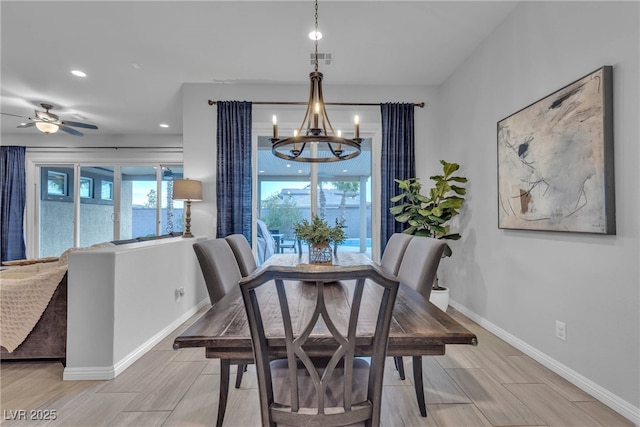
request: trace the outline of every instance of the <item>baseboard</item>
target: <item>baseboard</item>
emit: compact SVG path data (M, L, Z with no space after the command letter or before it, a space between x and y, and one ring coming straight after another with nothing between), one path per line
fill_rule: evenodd
M92 380L110 380L116 377L154 347L197 312L203 307L209 303L209 298L207 297L182 315L170 324L133 351L112 366L100 367L65 367L63 374L63 381Z
M475 313L455 301L451 300L449 305L487 330L524 353L579 388L592 396L638 426L640 426L640 408L634 406L630 403L559 362L537 349Z

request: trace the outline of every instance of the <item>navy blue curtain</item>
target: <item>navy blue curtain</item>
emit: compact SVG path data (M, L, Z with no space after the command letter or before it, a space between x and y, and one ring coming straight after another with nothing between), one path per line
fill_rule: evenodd
M232 234L243 234L251 244L252 204L251 147L252 109L252 102L230 101L217 101L217 171L216 178L217 200L217 237L225 237Z
M26 251L24 237L23 219L25 207L26 195L25 170L25 147L13 146L1 146L0 168L1 187L0 208L1 238L1 261L13 260L26 258Z
M381 193L381 253L383 253L387 242L393 233L402 232L405 228L405 224L398 223L390 213L389 210L394 204L389 200L399 193L399 189L394 179L404 180L415 177L415 156L414 103L381 103L382 130Z

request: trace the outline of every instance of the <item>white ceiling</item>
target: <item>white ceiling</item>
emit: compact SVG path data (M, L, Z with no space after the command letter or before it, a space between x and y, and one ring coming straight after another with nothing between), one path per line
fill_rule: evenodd
M181 85L186 82L253 83L306 83L312 68L307 58L314 47L307 34L314 28L314 1L0 1L2 112L27 116L42 102L52 103L62 119L88 122L99 126L98 130L81 130L88 135L117 135L182 134ZM319 29L324 36L319 43L319 51L334 53L334 65L318 67L325 75L325 84L378 84L437 85L443 82L505 18L518 3L510 1L340 1L320 0L319 5ZM38 132L35 128L15 129L23 120L2 114L2 134ZM72 69L84 70L89 76L81 79L69 74ZM170 129L159 128L161 122L170 124Z

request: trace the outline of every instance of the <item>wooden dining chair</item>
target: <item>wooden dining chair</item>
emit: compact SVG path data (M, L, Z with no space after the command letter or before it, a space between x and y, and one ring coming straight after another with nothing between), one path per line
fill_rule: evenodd
M263 427L279 424L291 426L339 426L362 423L366 426L379 426L384 366L392 312L398 288L398 282L375 270L355 274L347 273L341 278L349 281L336 283L337 277L323 277L322 273L306 272L284 273L267 268L256 276L243 280L240 284L249 322L256 364ZM359 316L360 311L370 313L365 321L372 325L371 365L364 359L354 357L356 345L356 327L361 328ZM287 301L288 286L309 286L310 305L316 304L313 310L300 310L300 301ZM286 348L286 359L271 346L272 341L267 339L266 331L282 331ZM275 312L261 312L261 298L274 298L273 293L277 293L280 310ZM332 336L323 339L321 345L314 341L310 332L323 323ZM349 306L346 296L332 299L330 294L346 290L342 286L353 286L353 296ZM306 345L318 351L319 344L327 357L318 358L309 356ZM363 299L365 286L376 288L378 301L369 294ZM262 291L269 285L276 288L271 294Z
M400 282L418 291L428 301L439 264L446 244L444 240L427 237L415 236L409 242L405 251L399 268L396 276ZM422 369L422 356L413 356L413 369L414 385L419 408L420 412L423 417L427 415L424 395ZM404 366L402 357L394 357L394 361L402 379L404 379Z
M242 277L233 251L227 240L220 238L214 238L192 244L203 274L212 305L216 304L233 287L237 286ZM225 414L229 388L230 368L231 363L237 364L237 370L235 388L239 388L246 368L246 363L237 363L228 359L220 359L220 382L217 426L221 427Z
M225 239L232 250L235 257L242 276L245 277L254 272L257 267L256 261L248 241L244 235L240 234L231 234L233 235L226 236Z

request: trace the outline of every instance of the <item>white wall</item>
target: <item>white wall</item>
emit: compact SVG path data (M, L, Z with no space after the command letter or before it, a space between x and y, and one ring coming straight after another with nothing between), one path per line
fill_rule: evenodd
M460 220L463 238L453 246L454 258L444 260L441 271L442 281L451 288L452 299L470 314L503 332L561 369L603 400L637 423L640 398L639 189L639 35L639 2L573 2L524 2L441 87L436 104L442 157L463 164L462 173L470 179L468 204ZM617 221L617 236L552 232L500 230L497 226L497 157L496 122L604 65L612 65L614 82L615 184ZM567 342L555 338L555 320L567 322Z
M68 287L68 317L67 362L64 373L64 380L86 380L114 378L184 322L200 308L209 303L208 293L192 245L198 239L186 239L178 237L72 252L69 256ZM184 289L183 296L176 293L177 289Z

